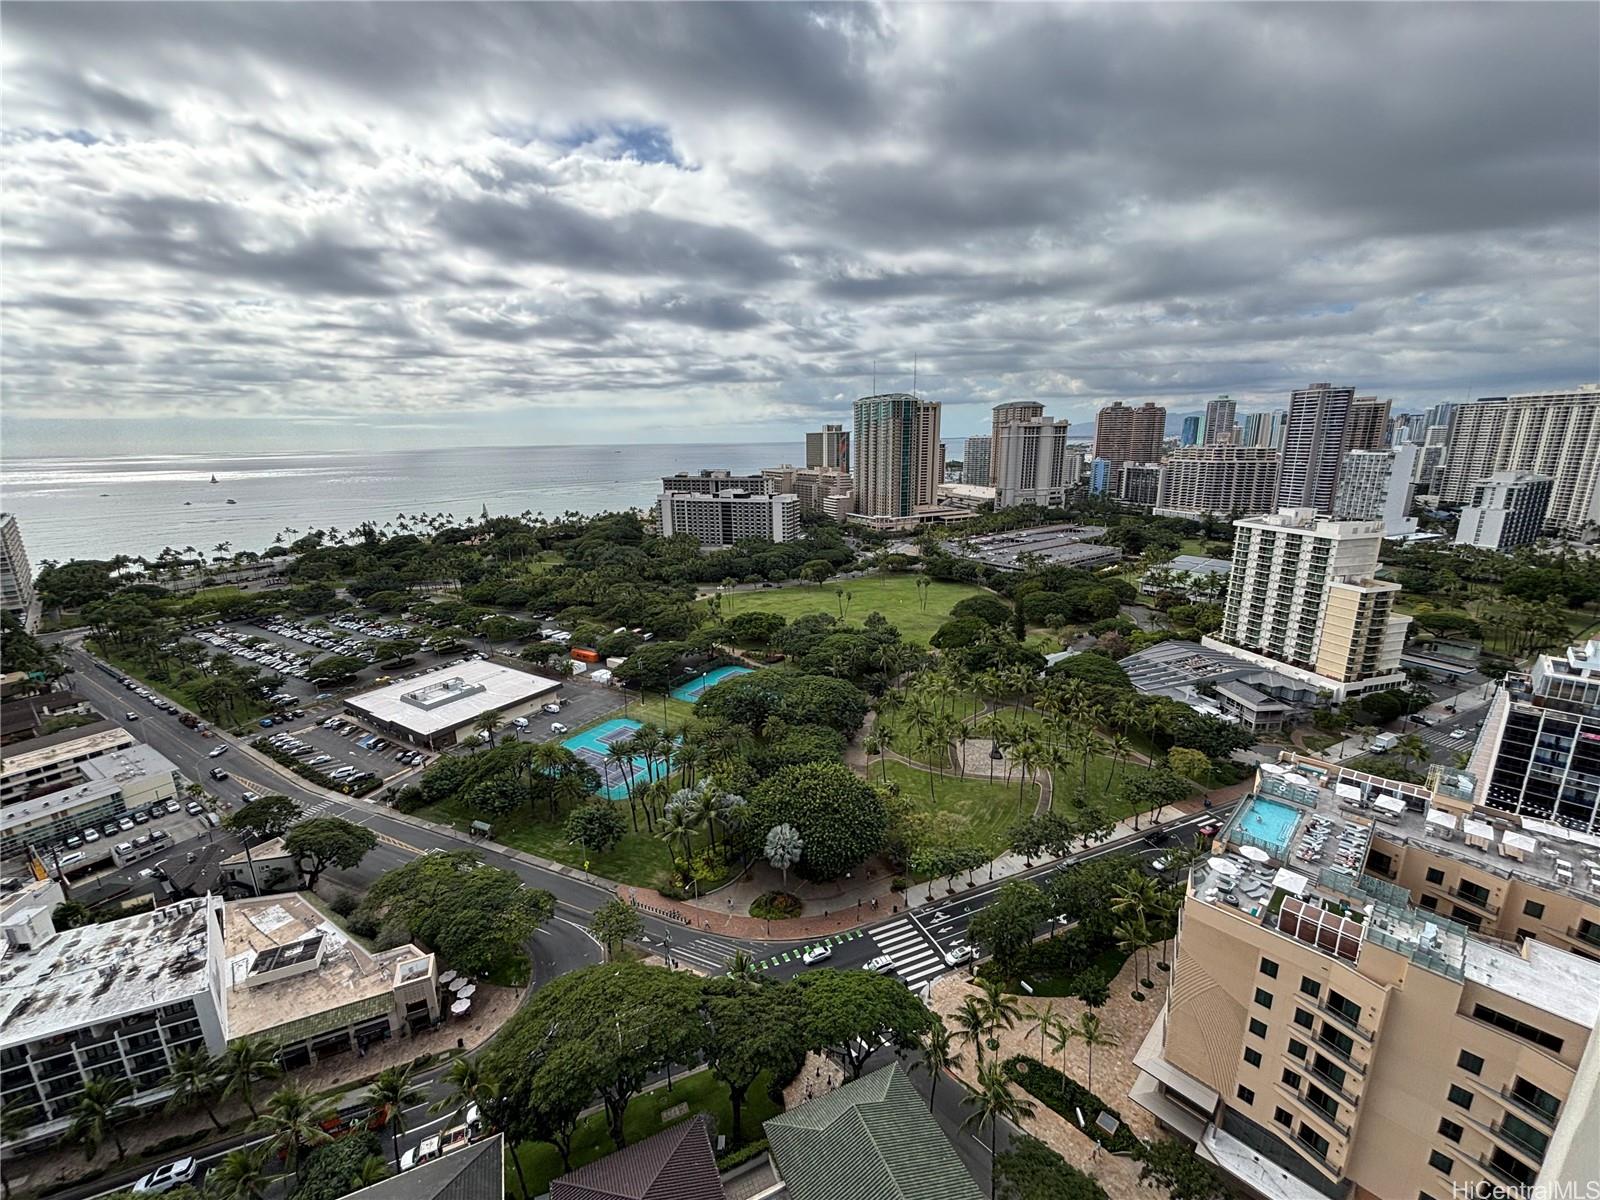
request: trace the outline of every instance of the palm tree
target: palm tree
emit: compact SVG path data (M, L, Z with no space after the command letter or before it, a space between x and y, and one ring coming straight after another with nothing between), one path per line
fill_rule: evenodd
M88 1079L73 1109L73 1118L67 1133L68 1139L80 1142L84 1147L87 1159L93 1159L108 1136L116 1146L118 1160L125 1158L125 1150L116 1127L118 1123L134 1115L136 1110L126 1102L132 1091L132 1084L125 1078L109 1076Z
M1033 1116L1036 1110L1031 1101L1019 1098L1012 1091L1002 1066L997 1062L979 1066L977 1090L963 1097L962 1104L973 1106L974 1111L963 1123L963 1128L974 1124L981 1130L986 1123L989 1128L989 1148L991 1152L991 1198L995 1193L995 1182L999 1172L993 1166L996 1154L996 1135L998 1122L1003 1118L1019 1126L1022 1119Z
M980 1066L984 1059L984 1043L986 1027L986 1017L979 998L968 995L953 1015L952 1019L956 1027L956 1036L972 1044L976 1052Z
M498 709L490 709L480 714L473 722L473 727L476 732L488 735L481 740L492 746L495 732L502 725L502 715ZM478 744L474 741L474 750Z
M727 977L741 983L752 984L760 983L761 978L755 958L746 949L738 948L727 962Z
M223 1096L239 1095L244 1101L253 1118L259 1115L253 1103L253 1087L256 1082L276 1078L282 1075L282 1069L276 1059L277 1047L263 1039L246 1037L233 1042L223 1059L222 1070L225 1080Z
M455 1060L439 1078L449 1090L446 1095L431 1105L429 1111L435 1113L449 1111L456 1120L465 1121L468 1108L477 1104L481 1114L484 1101L495 1092L493 1082L484 1075L476 1058L462 1057Z
M1022 1015L1020 1004L1015 997L1006 993L1002 980L986 976L978 981L982 994L978 1002L985 1019L988 1032L989 1049L994 1050L998 1048L997 1032L1001 1026L1011 1030Z
M201 1047L181 1052L174 1056L167 1081L171 1094L163 1110L168 1113L193 1106L202 1106L218 1131L224 1128L217 1116L212 1101L224 1087L220 1062Z
M1049 1008L1033 1006L1023 1010L1024 1015L1033 1023L1034 1030L1040 1035L1040 1058L1042 1062L1045 1057L1045 1044L1046 1038L1055 1028L1057 1024L1057 1018Z
M351 1175L351 1185L357 1189L370 1186L390 1177L393 1173L388 1164L381 1156L374 1154L366 1157Z
M269 1186L276 1178L267 1168L268 1146L264 1142L254 1146L249 1146L229 1152L205 1174L205 1193L209 1200L265 1200Z
M387 1129L391 1132L395 1169L399 1169L399 1139L405 1132L404 1110L422 1100L422 1092L412 1085L412 1065L386 1067L376 1078L368 1090L366 1100L380 1129Z
M37 1123L39 1114L37 1107L20 1103L6 1105L5 1109L0 1109L0 1141L10 1142L18 1138L33 1125ZM7 1162L0 1157L0 1195L10 1196L10 1185L4 1173Z
M929 1108L932 1112L938 1081L944 1071L952 1071L961 1065L963 1059L955 1047L949 1030L937 1015L922 1040L921 1046L922 1054L917 1066L930 1074Z
M1135 959L1135 966L1139 965L1137 955L1154 945L1154 940L1148 926L1144 911L1140 909L1131 913L1113 929L1113 935L1118 939L1117 946ZM1145 987L1154 986L1148 978L1148 961L1139 973L1138 985ZM1136 987L1133 993L1134 1000L1143 1000L1143 995Z
M266 1101L265 1112L252 1123L251 1129L269 1134L266 1143L272 1153L282 1153L287 1168L298 1178L303 1149L331 1141L331 1136L321 1125L332 1113L332 1109L319 1105L310 1092L294 1083L288 1083L272 1094Z
M684 863L686 870L692 860L692 838L695 822L687 802L680 801L679 797L693 795L685 789L681 789L666 806L657 837L667 842L671 850L675 839L680 839L684 850ZM676 853L672 856L676 863Z
M1094 1050L1097 1046L1111 1048L1120 1044L1120 1039L1104 1027L1100 1015L1086 1010L1080 1014L1076 1034L1084 1043L1088 1051L1087 1089L1093 1093L1092 1072Z
M1066 1075L1066 1051L1071 1042L1077 1038L1079 1032L1078 1028L1063 1019L1055 1023L1052 1029L1050 1040L1052 1049L1058 1053L1061 1073Z

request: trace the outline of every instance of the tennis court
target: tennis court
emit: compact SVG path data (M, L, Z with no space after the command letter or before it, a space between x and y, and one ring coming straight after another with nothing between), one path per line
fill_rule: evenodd
M565 739L562 744L599 773L602 784L597 793L613 800L627 797L630 777L636 784L646 780L663 777L670 768L658 759L649 764L643 756L633 756L626 765L612 760L608 755L609 748L630 738L641 726L640 722L621 718L608 721Z
M712 669L702 676L672 689L669 694L674 699L691 703L696 702L705 691L726 679L734 676L751 673L752 668L734 665L726 665Z

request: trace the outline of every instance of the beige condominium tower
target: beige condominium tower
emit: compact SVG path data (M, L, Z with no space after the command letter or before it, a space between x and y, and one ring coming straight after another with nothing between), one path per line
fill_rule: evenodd
M1410 618L1394 614L1393 601L1401 586L1374 578L1384 531L1382 521L1351 522L1326 520L1308 507L1236 521L1233 557L1222 629L1202 641L1326 690L1336 702L1364 692L1389 689L1406 682L1399 662Z
M940 439L940 405L906 393L866 396L855 401L852 452L855 457L856 506L860 515L872 517L908 517L920 506L936 505L938 484L942 481L942 447Z
M1577 1196L1600 1175L1600 1038L1600 885L1591 873L1597 843L1572 828L1475 807L1472 777L1440 768L1428 785L1405 784L1287 752L1259 769L1253 792L1234 811L1188 880L1165 1008L1137 1052L1133 1099L1224 1171L1244 1194L1283 1200L1438 1200L1490 1194Z

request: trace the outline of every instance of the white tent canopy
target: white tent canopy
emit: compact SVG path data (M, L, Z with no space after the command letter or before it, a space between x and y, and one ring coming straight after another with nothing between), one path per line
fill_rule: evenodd
M1436 809L1429 808L1426 817L1426 824L1448 831L1454 831L1457 826L1457 820L1455 814Z
M1276 873L1272 882L1275 889L1280 888L1293 895L1303 896L1309 888L1310 884L1307 877L1297 872L1282 867Z

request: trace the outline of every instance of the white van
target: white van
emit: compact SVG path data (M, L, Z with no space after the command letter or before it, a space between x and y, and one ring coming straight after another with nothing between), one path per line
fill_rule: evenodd
M510 723L513 727L519 730L526 730L529 726L529 722L527 718L523 717L518 717L513 719Z

